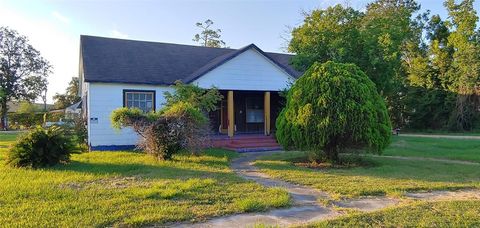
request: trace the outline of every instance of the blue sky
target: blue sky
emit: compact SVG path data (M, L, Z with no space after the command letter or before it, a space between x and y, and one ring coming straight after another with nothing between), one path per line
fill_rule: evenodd
M232 48L238 48L254 43L265 51L283 52L286 45L284 38L288 38L288 28L300 25L303 19L302 12L318 8L323 8L340 3L362 10L369 1L365 0L321 0L317 1L295 0L244 0L214 0L210 1L186 0L155 1L151 0L73 0L55 1L33 0L29 1L21 0L0 0L0 26L9 26L28 36L32 44L54 65L54 71L49 80L49 102L55 92L63 92L69 80L78 74L78 63L79 35L83 34L121 38L187 44L196 44L191 40L198 31L194 23L210 19L215 22L214 27L222 29L222 39ZM430 9L433 13L442 15L445 19L446 13L440 0L419 0L423 10ZM477 12L480 8L480 4L478 0L475 4Z

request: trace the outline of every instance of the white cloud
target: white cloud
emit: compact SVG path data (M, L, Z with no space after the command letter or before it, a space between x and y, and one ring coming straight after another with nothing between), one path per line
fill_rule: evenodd
M58 92L62 94L73 76L78 76L79 40L78 34L65 30L65 27L57 23L51 18L41 17L21 12L3 5L0 9L0 26L7 26L18 31L19 33L28 37L31 45L36 49L40 51L42 56L47 59L54 68L52 73L48 78L49 83L47 95L49 103L53 102L52 96Z
M70 19L67 17L63 15L56 11L53 11L52 14L53 17L62 22L66 24L69 24L70 23Z
M128 34L123 33L115 29L114 29L110 31L110 36L115 37L113 38L118 38L125 39L129 37Z

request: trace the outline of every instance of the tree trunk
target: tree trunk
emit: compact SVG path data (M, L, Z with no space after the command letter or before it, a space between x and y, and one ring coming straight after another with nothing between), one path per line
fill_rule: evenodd
M474 105L473 95L465 95L459 94L458 96L457 94L455 115L456 125L457 130L465 131L466 130L471 130L473 118L473 112L475 112L474 108L475 104Z
M326 149L325 151L327 159L327 161L334 163L337 163L339 161L338 150L337 151L336 146L334 146L334 147Z
M328 162L336 163L339 161L339 157L338 155L339 151L338 146L338 141L336 137L331 139L330 140L326 145L325 144L324 151Z
M7 121L7 113L8 111L7 102L5 98L0 104L0 128L5 131L8 130Z

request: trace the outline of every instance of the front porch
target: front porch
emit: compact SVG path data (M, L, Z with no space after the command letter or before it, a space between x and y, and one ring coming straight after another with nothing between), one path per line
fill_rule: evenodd
M260 134L268 136L275 132L275 122L278 115L283 107L284 99L280 96L278 91L234 91L220 90L221 95L225 98L220 102L217 110L209 113L209 117L212 125L212 130L218 135L223 135L231 138L237 135L244 135L251 134L260 135Z

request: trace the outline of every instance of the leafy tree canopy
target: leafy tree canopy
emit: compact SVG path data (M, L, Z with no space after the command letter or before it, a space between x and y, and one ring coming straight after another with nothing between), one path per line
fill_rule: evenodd
M47 82L46 78L50 72L51 68L50 64L40 55L40 52L33 48L29 43L27 37L19 34L14 30L7 27L0 27L0 89L3 95L0 104L1 127L6 128L5 120L8 109L7 102L14 100L24 100L33 101L45 91L47 86Z
M54 105L55 109L62 109L80 101L81 99L79 95L79 78L77 77L72 77L71 81L70 81L65 93L63 94L56 93L53 98L54 100Z
M410 122L412 126L418 126L441 128L447 128L455 130L469 130L479 126L480 114L480 31L476 30L478 19L477 14L473 7L473 1L466 0L456 4L455 1L447 0L444 4L450 17L446 20L442 20L438 15L426 16L419 19L418 23L422 29L418 31L417 37L421 37L423 30L426 35L426 40L419 40L415 43L408 45L403 58L408 76L407 81L411 88L407 100L407 106L410 110ZM433 123L430 125L424 126L423 123Z
M415 1L409 0L378 0L367 5L367 9L364 13L349 7L338 5L324 9L318 9L306 14L303 24L293 29L291 41L289 45L289 51L297 53L292 62L300 70L306 69L314 62L324 62L328 60L345 63L353 63L360 67L374 82L378 91L385 99L390 110L391 118L397 125L401 125L403 121L401 115L403 111L402 98L405 93L403 85L405 74L402 64L402 48L408 40L412 39L415 34L412 28L413 21L412 16L419 8Z

